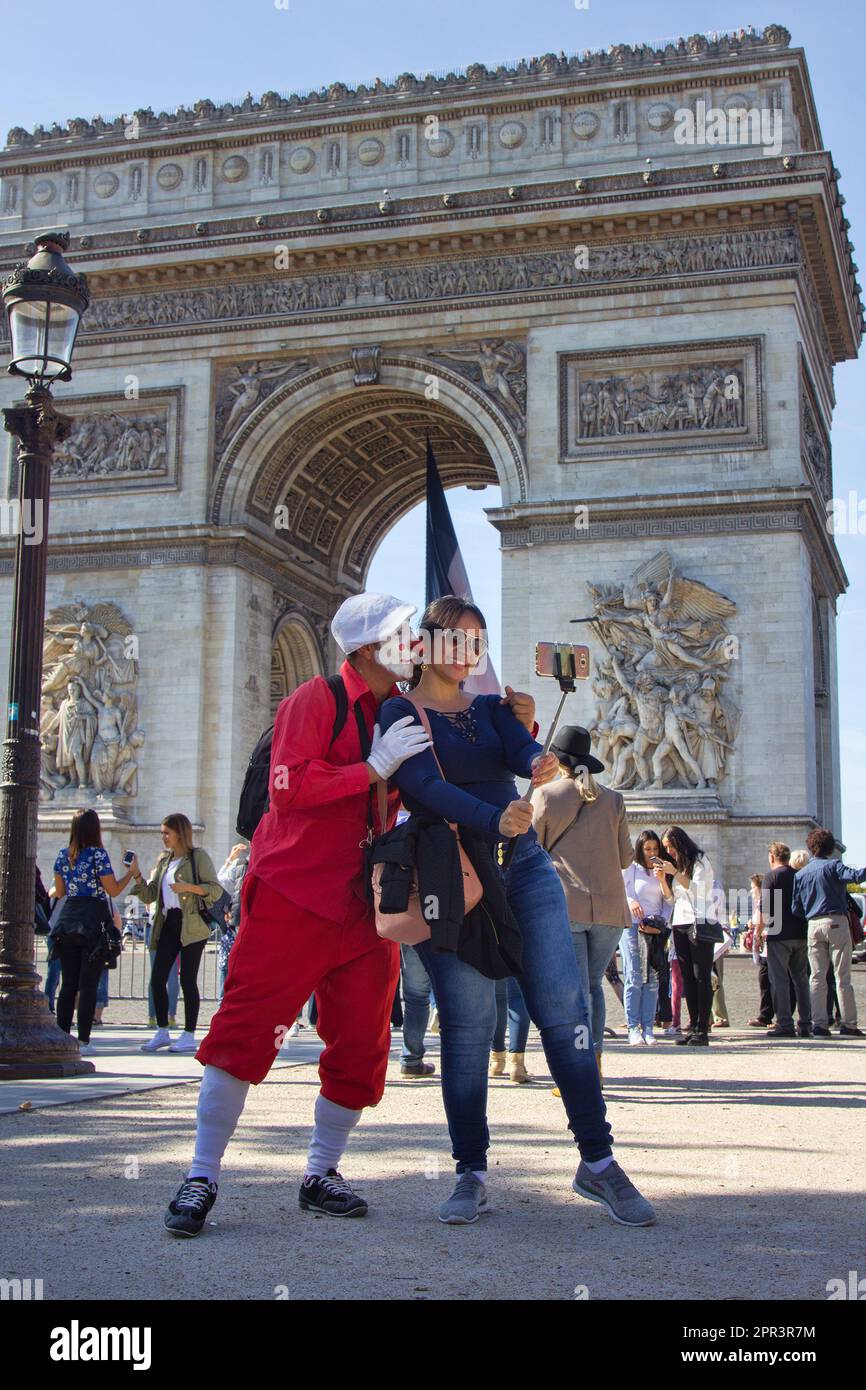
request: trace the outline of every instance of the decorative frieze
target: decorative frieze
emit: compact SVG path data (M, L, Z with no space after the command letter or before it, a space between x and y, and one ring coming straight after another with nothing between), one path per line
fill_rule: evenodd
M102 297L93 301L82 329L83 334L194 323L226 322L279 315L392 304L453 300L469 296L654 280L663 283L667 277L794 266L801 260L798 236L794 227L761 227L747 233L724 232L716 235L671 237L590 246L586 265L578 265L572 249L458 258L378 267L371 270L280 276L187 289Z
M722 534L740 535L762 532L778 532L804 529L802 514L796 508L775 509L731 512L715 511L711 513L686 511L634 517L620 517L598 522L582 522L578 532L573 520L525 523L494 520L501 532L501 549L506 550L549 544L584 544L596 541L626 541L647 538L681 538Z

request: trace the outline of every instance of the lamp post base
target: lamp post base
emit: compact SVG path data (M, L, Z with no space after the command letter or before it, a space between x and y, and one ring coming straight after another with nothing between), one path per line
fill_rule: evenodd
M0 984L0 1080L34 1079L72 1076L94 1073L94 1063L79 1054L77 1040L59 1028L49 1010L46 997L38 987L5 989Z

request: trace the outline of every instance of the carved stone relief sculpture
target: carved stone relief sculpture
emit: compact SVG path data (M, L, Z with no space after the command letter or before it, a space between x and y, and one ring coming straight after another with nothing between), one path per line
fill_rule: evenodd
M90 606L77 602L53 610L47 617L44 642L41 718L41 800L54 800L66 790L91 789L100 797L137 795L138 757L146 737L138 725L138 644L130 625L115 603L100 603Z
M595 452L612 456L659 452L671 447L672 436L690 450L756 447L764 442L764 417L762 393L762 340L736 339L665 348L632 348L606 353L572 353L560 355L560 441L562 458L582 459Z
M432 348L427 351L431 358L445 361L482 388L503 410L518 434L525 435L526 385L526 368L525 351L521 345L499 338L479 340L462 345L453 344L446 349Z
M594 609L593 630L604 650L593 685L597 705L591 728L599 755L609 766L608 785L622 789L715 789L722 778L739 729L740 710L725 693L732 660L738 655L738 640L727 626L737 607L728 597L679 572L668 552L662 551L636 569L622 585L588 585Z
M165 475L167 470L166 413L164 409L131 414L111 413L82 416L76 420L68 438L56 446L52 464L52 477L58 480L71 479L79 481L89 478L140 474Z
M254 410L279 386L299 376L311 368L312 364L308 358L290 360L259 360L235 364L218 377L216 396L216 428L217 456L221 455L232 437Z

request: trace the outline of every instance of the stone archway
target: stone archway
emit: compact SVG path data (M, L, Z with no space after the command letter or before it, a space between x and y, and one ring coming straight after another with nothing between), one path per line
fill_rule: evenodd
M504 502L526 498L527 487L522 442L502 410L472 383L432 361L385 356L377 385L355 386L352 366L344 361L305 373L275 392L245 420L221 458L212 493L212 518L216 523L244 525L272 539L276 536L310 573L347 593L362 588L370 560L384 533L425 495L426 439L430 437L445 486L501 484Z
M270 696L271 718L275 716L279 703L302 683L315 675L323 673L319 648L310 626L302 615L293 612L281 619L274 633L271 663Z

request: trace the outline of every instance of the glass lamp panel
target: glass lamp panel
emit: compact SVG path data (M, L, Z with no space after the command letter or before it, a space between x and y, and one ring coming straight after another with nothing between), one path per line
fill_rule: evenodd
M19 372L27 376L50 380L67 371L70 362L79 320L78 312L66 305L41 301L19 301L11 306L9 314L12 343L12 361Z

